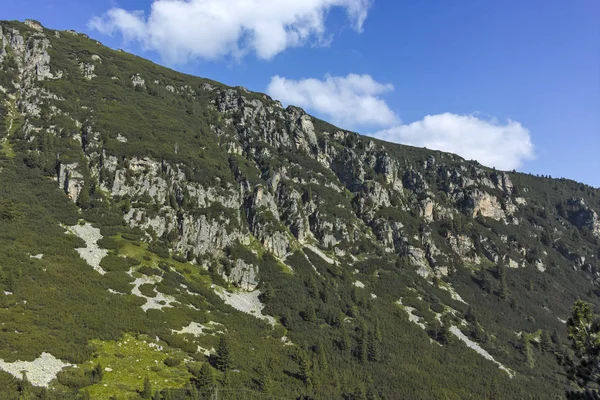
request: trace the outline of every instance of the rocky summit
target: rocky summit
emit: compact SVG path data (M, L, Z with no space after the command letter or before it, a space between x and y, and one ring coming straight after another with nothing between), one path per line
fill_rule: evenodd
M0 23L0 399L204 399L280 398L301 399L549 399L563 396L568 383L555 355L567 351L567 319L576 298L598 304L600 241L600 190L569 180L494 170L452 154L387 143L330 125L293 106L287 107L266 95L175 72L122 51L112 50L81 33L47 29L35 21Z

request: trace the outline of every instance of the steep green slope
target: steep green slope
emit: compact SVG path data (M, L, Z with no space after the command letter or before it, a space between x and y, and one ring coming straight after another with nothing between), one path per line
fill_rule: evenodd
M218 390L221 398L404 398L408 399L553 398L564 394L565 381L553 357L565 341L563 324L576 297L596 303L600 245L600 190L573 182L491 170L451 154L381 142L335 127L263 95L178 73L123 52L111 50L79 33L51 31L31 22L0 22L0 114L2 121L0 163L0 325L0 394L7 399L32 394L49 398L146 398L149 393L165 399L206 398ZM45 352L73 367L41 368L39 362L18 368L17 360L34 363ZM27 369L27 380L20 380L19 368Z

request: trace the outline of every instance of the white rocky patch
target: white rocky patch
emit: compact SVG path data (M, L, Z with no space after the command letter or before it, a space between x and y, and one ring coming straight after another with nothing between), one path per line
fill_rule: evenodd
M452 299L460 302L464 304L469 304L462 299L462 298L451 285L450 283L444 282L438 287L441 289L449 292Z
M412 314L415 309L415 308L405 305L403 305L402 300L403 299L399 299L396 303L402 307L408 315L409 321L414 323L420 327L424 330L426 330L426 326L422 321L421 323L421 319L419 316Z
M80 71L87 80L91 80L95 77L98 76L94 73L95 69L95 65L93 64L87 63L83 63L83 62L79 64L79 67Z
M335 262L335 260L334 260L325 254L325 253L315 246L309 245L305 245L305 247L309 249L318 255L326 262L330 264L334 264Z
M43 32L43 26L38 22L34 20L28 19L26 19L24 23L26 25L35 30L39 32Z
M281 339L282 343L283 341L284 346L292 346L295 344L286 336L282 336Z
M168 295L158 292L154 287L154 292L156 293L155 297L148 297L141 293L139 287L144 284L151 284L153 285L162 281L162 277L158 276L149 277L144 275L142 277L136 278L133 283L134 286L131 291L131 294L146 300L145 304L141 306L142 310L145 312L150 309L156 309L161 310L164 308L174 307L170 304L177 302L173 296ZM133 277L133 268L127 273Z
M196 337L208 334L204 330L210 330L215 329L214 327L219 325L224 326L221 324L213 321L209 321L206 325L201 324L196 322L192 322L187 326L178 331L176 330L172 330L173 333L184 334L190 334ZM225 332L219 330L210 335L222 334Z
M509 377L512 378L515 376L514 372L507 368L503 365L494 359L487 351L482 348L475 342L469 339L460 329L455 326L451 326L450 331L460 340L464 342L466 346L474 350L479 354L485 358L495 363L502 370L508 373Z
M211 285L215 292L224 302L237 310L251 315L257 318L265 320L274 326L276 322L272 316L264 315L262 313L264 306L259 299L260 293L259 289L252 292L244 292L242 291L234 293L229 292L223 288L215 285Z
M545 272L546 270L546 268L542 260L537 260L535 263L536 269L540 272Z
M318 276L322 276L314 265L310 260L307 255L303 252L302 254L303 254L306 260L307 261Z
M198 346L197 351L198 352L203 354L208 357L212 354L215 354L216 352L214 348L208 349L206 349L200 346Z
M99 273L103 275L106 273L100 265L101 260L108 254L108 250L100 248L97 243L103 237L100 233L100 229L93 227L90 223L86 223L83 225L76 225L67 227L68 231L74 234L86 243L86 248L77 248L76 250L83 259Z
M73 364L64 363L50 354L45 352L32 362L18 361L11 363L6 362L0 359L0 369L20 379L22 378L23 371L25 372L28 380L30 381L32 385L42 387L48 387L49 384L63 368L70 366Z
M138 86L145 87L145 80L139 75L141 74L137 74L130 77L133 87Z
M521 197L516 197L514 200L516 204L521 205L527 205L527 200Z
M353 283L353 286L361 288L364 288L365 286L366 285L358 280Z
M149 343L148 342L148 347L154 349L158 350L159 351L163 351L163 346L160 345L156 343L151 343L153 342Z

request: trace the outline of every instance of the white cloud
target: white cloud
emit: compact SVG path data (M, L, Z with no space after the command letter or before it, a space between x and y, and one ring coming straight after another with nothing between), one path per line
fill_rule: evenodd
M169 63L181 63L193 58L214 59L229 55L236 57L242 57L250 52L255 52L259 58L269 59L289 47L300 46L311 41L322 44L327 42L325 24L327 12L336 7L345 9L348 18L354 29L360 32L367 15L372 0L153 0L148 17L141 11L129 11L114 7L101 17L94 17L87 26L104 34L112 35L116 33L122 34L125 40L141 42L146 49L155 50Z
M345 77L326 76L323 80L315 79L292 80L277 76L272 77L266 93L288 104L299 106L323 116L334 124L352 128L377 125L388 128L370 135L387 141L445 151L457 154L467 159L474 159L485 165L507 170L519 168L525 161L535 158L534 150L529 131L518 122L510 120L503 124L493 117L485 117L478 114L460 115L449 113L427 116L421 120L404 125L380 95L394 90L393 85L379 83L369 75L350 74Z
M423 119L407 125L401 125L380 131L372 135L383 140L455 153L467 159L474 159L485 165L504 170L510 170L518 168L526 161L535 158L534 147L531 141L530 132L518 122L509 120L504 125L493 119L481 119L473 115L460 115L449 113L434 115L428 115Z
M400 122L396 114L390 109L385 101L378 96L384 93L395 90L392 84L381 84L368 75L349 74L345 77L335 77L327 75L323 80L313 79L292 80L277 76L273 76L267 90L268 94L288 104L299 106L318 113L326 117L335 124L348 127L375 125L380 126L389 126Z

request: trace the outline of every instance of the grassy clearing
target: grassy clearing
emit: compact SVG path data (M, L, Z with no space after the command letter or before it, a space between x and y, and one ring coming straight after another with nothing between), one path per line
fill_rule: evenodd
M89 361L89 368L99 363L104 370L102 379L99 383L86 388L92 399L107 399L114 395L124 399L129 395L135 395L137 390L141 390L146 376L150 381L153 388L177 388L185 386L191 375L183 363L173 367L169 367L163 363L169 357L183 359L184 353L180 351L174 351L160 350L152 346L153 341L143 337L136 338L127 334L119 341L107 341L93 340L92 343L97 349L92 360Z
M120 234L115 236L111 237L117 244L118 248L118 254L124 256L139 260L141 261L141 265L156 268L160 268L160 263L165 263L172 267L177 272L186 278L187 280L210 285L211 281L207 272L195 265L181 262L171 258L165 258L158 255L149 250L147 243L134 242L124 239Z

